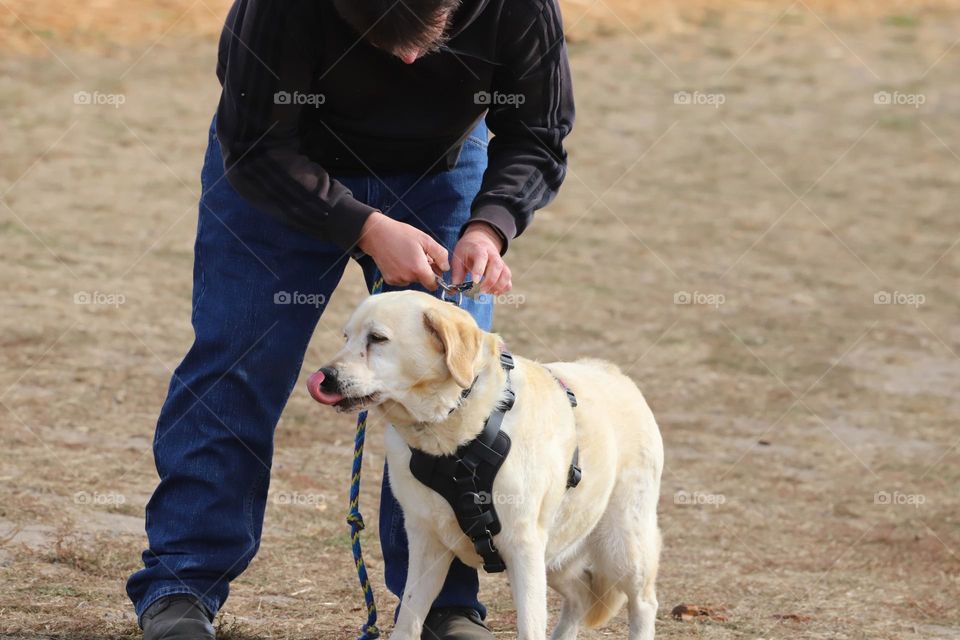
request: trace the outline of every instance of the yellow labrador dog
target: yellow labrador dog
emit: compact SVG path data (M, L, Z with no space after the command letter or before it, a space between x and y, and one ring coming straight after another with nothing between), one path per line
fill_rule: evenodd
M655 420L638 387L612 364L594 360L543 365L517 356L512 372L501 367L502 341L497 335L483 332L465 310L421 292L394 292L369 297L356 309L345 328L346 344L330 363L311 377L308 386L315 399L344 411L365 407L390 425L385 436L391 486L403 510L409 542L409 574L392 640L419 640L424 620L443 583L453 556L476 568L483 561L459 526L449 502L414 477L410 468L411 448L437 456L448 455L479 435L489 417L512 389L516 402L503 418L502 429L513 443L493 482L492 500L503 529L492 539L505 562L517 611L518 636L523 640L546 639L548 584L563 596L562 612L552 639L574 640L582 623L591 628L605 623L627 603L630 640L652 640L658 604L654 587L661 547L656 513L663 460L662 440ZM582 480L574 489L566 487L572 456L578 446ZM574 409L558 379L574 391L579 404Z

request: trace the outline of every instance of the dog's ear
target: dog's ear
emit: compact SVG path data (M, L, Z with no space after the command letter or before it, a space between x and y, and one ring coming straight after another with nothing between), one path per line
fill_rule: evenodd
M456 313L435 309L427 309L424 315L424 323L428 331L436 335L441 344L447 367L452 377L461 388L468 388L475 378L475 366L482 343L483 333L467 313Z

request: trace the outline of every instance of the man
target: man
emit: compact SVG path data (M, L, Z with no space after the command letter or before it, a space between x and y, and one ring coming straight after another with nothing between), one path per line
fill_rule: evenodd
M143 553L144 566L126 584L147 640L213 640L210 621L228 597L229 583L248 566L259 545L269 482L274 429L300 371L306 346L349 258L359 259L370 282L376 269L391 288L435 288L436 273L451 271L452 282L480 281L483 293L498 294L511 289L511 272L502 258L508 244L555 195L566 173L563 140L571 129L575 110L557 0L235 0L220 41L218 73L223 89L205 160L195 254L193 304L194 343L174 375L157 426L154 449L160 482L146 509L149 549ZM475 571L455 562L426 624L425 639L489 639ZM400 597L406 577L407 555L402 516L385 477L381 498L380 530L388 588ZM482 327L489 329L492 317L491 297L466 303Z

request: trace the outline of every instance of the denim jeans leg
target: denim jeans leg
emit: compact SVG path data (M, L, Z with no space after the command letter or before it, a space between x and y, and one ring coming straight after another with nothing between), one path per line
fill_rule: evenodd
M147 506L145 523L150 546L143 554L144 567L129 578L126 589L139 617L160 596L191 592L214 615L227 599L230 582L246 568L259 547L272 462L274 429L300 371L305 350L324 307L340 279L347 260L339 249L294 231L247 203L224 179L220 147L212 130L202 177L203 186L195 251L193 309L194 343L173 376L157 425L153 451L160 482Z

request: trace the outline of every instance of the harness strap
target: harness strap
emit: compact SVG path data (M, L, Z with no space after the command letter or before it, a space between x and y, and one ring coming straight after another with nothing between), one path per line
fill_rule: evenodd
M568 489L572 489L579 485L582 479L582 470L579 466L579 447L577 446L574 451L571 464L568 471L568 475L566 487Z
M460 528L472 540L475 551L482 557L484 570L491 573L502 572L507 568L493 541L493 536L500 532L501 526L493 501L493 482L511 447L511 439L501 428L506 414L513 406L516 397L509 385L509 373L515 366L511 353L503 352L500 357L501 365L507 373L507 386L504 399L487 419L481 432L476 438L460 447L453 454L437 457L411 447L410 469L415 478L442 496L451 505Z
M501 428L506 414L515 404L515 395L510 386L510 372L515 366L512 355L504 350L500 356L500 363L507 375L507 386L504 397L487 419L478 437L460 446L454 453L444 456L435 456L411 447L410 471L417 480L440 495L450 504L460 528L472 541L476 552L482 557L484 570L490 573L502 572L507 568L492 538L502 530L494 503L493 483L511 448L511 439ZM567 479L567 488L577 487L583 473L579 466L579 447L574 452ZM576 395L563 382L557 379L566 392L571 407L577 407Z
M572 489L579 485L582 479L582 470L579 465L579 446L576 446L572 457L572 461L569 468L566 486L567 489ZM574 408L578 406L578 402L575 393L566 384L562 379L554 375L555 379L564 390L571 407Z

